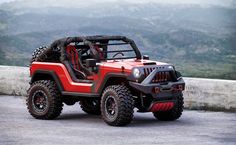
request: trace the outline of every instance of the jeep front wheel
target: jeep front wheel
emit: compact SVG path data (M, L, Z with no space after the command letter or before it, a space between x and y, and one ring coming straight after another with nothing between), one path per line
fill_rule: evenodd
M62 101L61 96L54 81L48 80L41 80L33 83L28 91L28 93L26 103L29 112L34 118L41 119L53 119L59 116L62 110L63 105Z
M165 111L153 112L154 117L159 120L164 121L173 121L179 118L182 115L183 109L184 100L183 102L183 96L181 93L181 95L176 97L176 102L174 106L171 110L167 111Z
M108 86L103 92L101 100L101 112L103 120L108 124L114 126L123 126L128 124L132 121L133 117L134 101L132 97L132 95L127 87L123 85L111 85L113 86Z

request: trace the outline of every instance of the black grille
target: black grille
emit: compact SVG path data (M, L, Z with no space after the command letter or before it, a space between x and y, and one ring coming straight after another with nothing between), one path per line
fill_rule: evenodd
M152 81L152 83L157 83L171 81L171 78L170 71L158 71ZM157 67L157 68L155 67L153 68L144 68L144 74L146 78L154 69L162 69L162 67Z

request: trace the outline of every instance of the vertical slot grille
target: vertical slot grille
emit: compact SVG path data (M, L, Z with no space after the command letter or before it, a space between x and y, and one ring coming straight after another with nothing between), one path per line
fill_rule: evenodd
M157 73L154 78L153 77L152 83L157 83L171 81L170 72L168 71L159 71L161 72L157 72ZM144 68L144 74L146 78L153 70L157 69L159 68L154 68L156 67L152 68Z

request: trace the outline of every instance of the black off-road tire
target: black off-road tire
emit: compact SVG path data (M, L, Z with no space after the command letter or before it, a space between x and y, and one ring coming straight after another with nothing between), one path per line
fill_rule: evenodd
M153 112L154 117L159 120L164 121L173 121L181 117L183 110L184 101L182 93L181 94L181 95L177 97L177 99L175 105L171 110L167 111L165 111Z
M134 102L133 97L130 91L126 86L122 85L110 85L112 86L108 86L103 92L101 100L101 112L103 120L108 124L112 126L124 126L128 124L132 121L133 117L134 107ZM115 112L114 115L109 114L107 108L108 103L108 99L113 99L114 101L115 106L114 108Z
M57 117L60 115L63 108L63 105L61 96L55 82L50 80L40 80L33 83L28 91L26 102L27 108L29 112L34 118L39 119L47 119L47 120L56 118ZM35 106L34 100L35 94L37 94L39 92L46 96L45 98L46 101L45 110L41 111L37 110Z
M31 63L34 63L32 62L36 61L40 54L41 55L46 49L47 51L47 47L46 46L42 46L40 47L35 50L34 51L32 55Z
M85 112L89 114L95 115L99 115L101 114L100 105L100 100L96 100L92 99L94 100L90 99L85 99L87 100L81 100L80 103L81 109Z

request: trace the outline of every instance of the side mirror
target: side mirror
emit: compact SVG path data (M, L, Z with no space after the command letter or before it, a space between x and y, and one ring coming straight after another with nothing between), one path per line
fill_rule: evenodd
M86 59L86 67L88 68L92 67L96 67L96 60L94 59Z
M145 60L149 60L149 56L148 55L144 55L141 57Z

